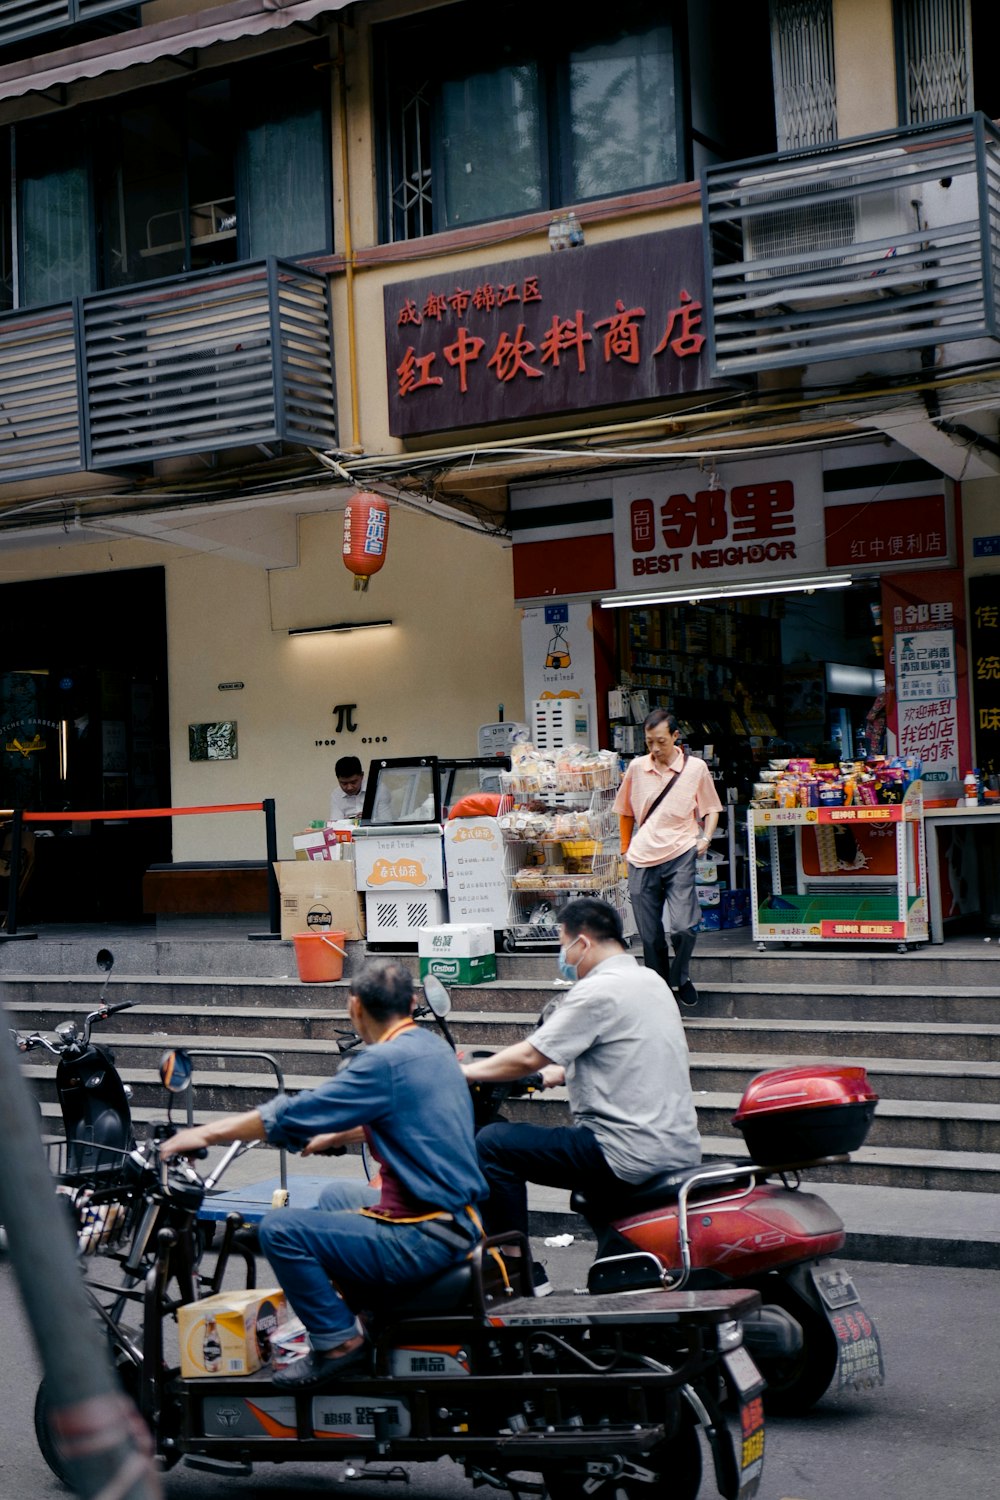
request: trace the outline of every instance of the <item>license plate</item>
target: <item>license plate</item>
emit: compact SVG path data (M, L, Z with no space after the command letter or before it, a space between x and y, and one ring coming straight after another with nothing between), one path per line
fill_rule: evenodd
M724 1354L725 1368L733 1386L743 1400L759 1393L765 1383L752 1358L744 1347L740 1346Z

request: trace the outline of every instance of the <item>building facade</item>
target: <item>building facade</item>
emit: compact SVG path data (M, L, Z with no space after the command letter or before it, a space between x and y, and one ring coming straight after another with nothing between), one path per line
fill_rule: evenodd
M534 700L579 692L592 741L633 743L619 688L677 708L693 733L749 766L774 738L807 746L884 723L890 746L918 752L943 777L1000 762L997 481L999 89L988 66L998 24L986 0L625 0L618 8L491 6L488 29L474 4L239 0L223 5L72 0L62 7L0 4L0 804L42 810L233 804L275 797L282 853L294 832L325 813L339 755L474 754L480 724L529 716ZM151 859L258 858L261 830L251 818L176 818L124 847L85 825L137 870ZM342 562L345 505L360 490L389 501L385 564L361 592Z

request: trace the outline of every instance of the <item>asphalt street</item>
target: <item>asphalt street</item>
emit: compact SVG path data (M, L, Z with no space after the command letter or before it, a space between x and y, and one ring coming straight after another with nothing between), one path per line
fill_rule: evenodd
M826 1397L807 1418L769 1422L761 1500L986 1500L996 1494L1000 1460L1000 1428L996 1416L1000 1371L1000 1336L997 1332L998 1279L995 1272L858 1263L851 1267L861 1298L880 1328L888 1372L885 1386L867 1394L847 1393ZM473 1487L451 1463L412 1468L410 1483L347 1479L344 1465L262 1467L249 1479L222 1478L181 1467L164 1476L165 1500L226 1500L226 1496L298 1500L345 1491L363 1500L453 1500L473 1495ZM9 1263L0 1261L0 1339L7 1356L0 1367L0 1409L4 1413L0 1465L0 1500L66 1500L67 1492L48 1471L36 1448L31 1420L37 1365ZM558 1288L580 1285L585 1278L588 1248L577 1242L567 1248L535 1247ZM706 1499L717 1492L708 1473L700 1491Z

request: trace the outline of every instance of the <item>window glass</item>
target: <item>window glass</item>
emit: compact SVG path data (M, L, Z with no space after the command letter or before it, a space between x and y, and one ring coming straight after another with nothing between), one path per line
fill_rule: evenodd
M79 137L48 126L31 126L19 135L20 169L20 250L22 305L40 305L63 301L92 290L89 180L83 144Z
M265 255L294 256L329 249L329 146L316 72L301 67L287 72L284 79L258 90L249 104L243 138L245 167L247 236L245 253L254 258Z
M186 189L186 151L179 94L122 110L117 131L101 138L110 145L103 212L106 285L115 286L168 276L185 270L187 250L185 227Z
M439 144L442 165L444 208L448 228L544 207L538 64L526 62L443 82L440 93Z
M235 151L233 135L231 90L228 80L219 80L189 91L186 97L186 117L188 216L191 269L196 270L237 260L237 208L235 192Z
M678 175L673 44L670 26L660 25L636 34L625 34L571 51L569 58L569 124L572 142L571 197L580 200L674 180Z

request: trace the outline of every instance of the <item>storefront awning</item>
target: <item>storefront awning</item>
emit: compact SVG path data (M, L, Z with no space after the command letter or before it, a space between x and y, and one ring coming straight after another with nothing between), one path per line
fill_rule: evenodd
M37 56L0 67L0 104L32 94L64 89L70 84L166 59L304 23L311 23L323 15L345 10L352 0L237 0L94 41Z

